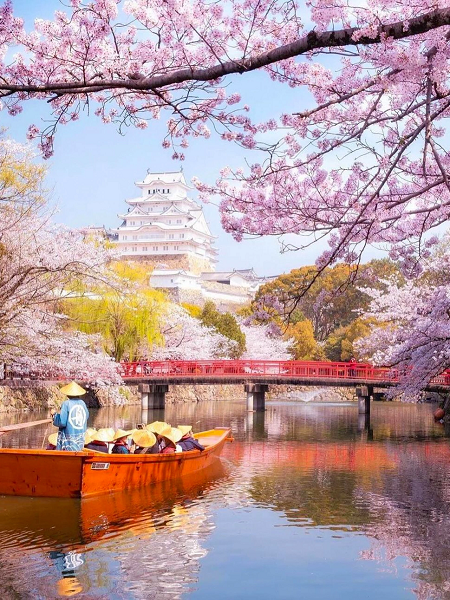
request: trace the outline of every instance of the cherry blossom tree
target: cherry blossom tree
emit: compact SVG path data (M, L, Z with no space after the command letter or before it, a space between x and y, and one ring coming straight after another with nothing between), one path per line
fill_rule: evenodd
M100 386L120 383L121 379L114 359L105 354L100 336L87 335L78 331L68 332L64 326L66 319L64 315L53 314L49 311L35 311L28 309L21 311L11 325L11 329L0 331L1 341L0 357L8 364L7 373L19 378L81 380L93 385Z
M450 253L445 253L434 255L434 259L426 264L427 272L421 279L406 282L401 288L397 283L391 282L386 293L379 290L372 290L373 300L369 310L363 316L376 322L368 336L357 343L358 349L376 364L395 367L402 376L401 384L393 393L403 390L406 399L416 399L434 376L442 374L445 369L450 368L450 281L448 276L450 265Z
M66 228L54 224L46 212L42 186L43 170L29 162L29 150L21 145L1 140L0 148L0 362L13 366L17 373L51 371L56 375L77 378L81 376L90 381L119 381L117 370L109 358L99 348L99 340L68 329L67 317L57 312L57 301L79 292L81 283L106 281L109 276L105 268L112 255L110 251L97 244L85 243L81 235Z
M392 258L402 260L406 274L420 271L420 259L428 252L423 235L448 219L450 204L448 169L450 160L443 137L450 106L448 75L450 9L444 1L347 3L317 0L304 4L276 0L208 2L204 0L176 0L168 4L153 0L72 0L55 13L54 21L36 20L33 31L27 31L8 0L0 6L0 96L11 116L19 113L27 100L44 100L53 110L53 122L43 129L32 123L28 137L40 139L43 155L51 156L57 126L77 120L82 110L91 107L105 123L130 124L143 129L166 109L170 114L163 146L173 149L174 158L183 159L190 137L209 138L212 132L252 153L242 168L224 168L215 184L196 182L203 196L219 195L224 227L240 240L244 235L283 235L290 232L304 237L295 247L303 247L325 237L330 246L317 262L321 268L337 260L356 261L368 243L389 245ZM259 123L238 92L238 77L257 70L264 76L266 92L281 100L280 84L290 89L299 102L295 113L284 109L282 103L271 117Z
M216 358L228 358L232 353L237 343L216 332L213 328L202 325L200 321L192 316L183 308L175 304L170 304L167 310L167 314L161 319L160 326L164 342L164 346L154 346L151 352L151 360L208 360Z
M284 339L279 329L274 324L260 325L250 325L241 323L241 329L245 336L246 340L246 350L241 358L244 360L272 360L283 361L292 360L292 356L290 351L290 347L294 341L290 339Z

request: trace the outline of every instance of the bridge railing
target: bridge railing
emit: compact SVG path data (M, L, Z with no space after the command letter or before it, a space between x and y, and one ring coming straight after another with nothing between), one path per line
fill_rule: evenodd
M397 382L407 373L385 367L375 367L366 363L333 362L321 361L283 361L251 360L160 361L150 361L143 360L134 362L124 361L118 364L118 370L123 379L155 379L181 377L204 379L213 378L271 378L284 379L297 378L314 379L352 380L356 382ZM61 369L26 371L18 367L4 365L0 379L23 379L63 381L69 379L84 381L90 380L88 375L82 372L70 373ZM450 369L431 379L431 384L450 386Z
M155 378L179 376L186 376L203 378L223 376L236 377L248 376L288 378L292 377L307 378L351 379L369 381L398 381L399 375L397 371L388 368L378 367L363 363L358 363L307 361L292 361L221 360L217 361L148 361L122 362L120 366L122 378Z

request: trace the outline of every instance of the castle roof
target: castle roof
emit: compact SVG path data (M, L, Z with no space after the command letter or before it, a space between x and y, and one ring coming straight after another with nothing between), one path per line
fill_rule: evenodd
M161 172L157 173L147 172L146 176L142 182L136 182L136 186L144 186L152 184L160 183L167 184L175 183L183 185L184 187L188 187L185 180L184 175L182 171L175 171L173 172Z

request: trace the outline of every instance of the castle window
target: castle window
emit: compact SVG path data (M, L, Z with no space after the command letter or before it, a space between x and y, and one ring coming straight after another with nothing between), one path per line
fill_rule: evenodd
M133 246L132 249L133 252L137 252L137 246Z
M180 239L184 239L184 234L180 234L179 237Z
M142 249L142 251L147 252L148 249L147 246L144 246Z
M181 224L182 220L181 222L181 219L177 219L176 223L177 221L177 224Z
M174 250L179 250L179 246L177 245L175 245L174 248Z
M168 251L168 249L169 249L167 245L166 245L164 246L163 247L163 251Z
M170 239L174 239L174 234L169 234L168 238Z
M123 240L127 240L127 236L125 234L123 237Z
M132 237L133 241L137 240L138 238L138 236L137 235L133 235Z
M153 246L152 249L154 251L158 251L158 246Z

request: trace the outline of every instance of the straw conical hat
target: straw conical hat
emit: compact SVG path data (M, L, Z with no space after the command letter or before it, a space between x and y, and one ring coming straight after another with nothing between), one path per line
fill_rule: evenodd
M114 430L110 428L102 428L97 431L92 437L92 441L112 442L114 439Z
M171 428L170 424L163 422L156 421L148 425L144 428L154 433L161 435L163 435L163 431L171 430L169 429Z
M111 437L112 440L115 432L114 428L110 427L106 427L108 428L101 428L97 431L102 431L108 432Z
M92 436L97 432L86 430L84 438L84 443L85 445L90 443L94 438Z
M172 427L171 429L160 435L162 435L169 440L175 445L177 444L177 443L183 436L182 432L177 428Z
M145 429L141 430L137 430L133 433L132 438L135 443L139 446L144 448L151 447L156 443L156 436L151 432Z
M48 441L51 445L56 446L57 444L57 439L58 433L57 432L50 434L48 437Z
M190 425L179 425L178 428L181 431L183 435L183 437L191 431L192 431L192 426Z
M64 394L71 397L75 397L84 395L87 392L83 388L76 383L77 382L72 381L71 383L61 388L60 391Z
M134 433L135 430L134 429L130 430L124 430L119 428L114 434L113 437L113 441L115 441L123 437L127 437Z

